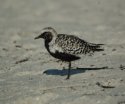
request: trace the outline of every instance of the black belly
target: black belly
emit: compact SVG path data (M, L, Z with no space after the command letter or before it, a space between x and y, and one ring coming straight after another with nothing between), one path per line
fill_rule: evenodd
M81 58L75 55L70 54L62 52L55 51L57 52L53 53L49 50L49 47L48 42L45 42L45 46L47 50L50 54L51 55L54 57L63 61L69 61L67 62L74 61L79 59Z
M73 55L65 53L58 52L54 52L56 53L51 54L52 56L59 59L63 61L69 61L67 62L71 61L74 61L80 59L80 57Z

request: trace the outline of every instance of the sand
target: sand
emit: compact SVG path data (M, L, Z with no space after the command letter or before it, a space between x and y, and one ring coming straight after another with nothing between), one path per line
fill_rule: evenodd
M0 104L125 104L125 1L123 0L0 0ZM67 70L62 70L64 66L67 67L66 62L62 65L49 55L44 47L44 43L43 40L34 40L34 37L38 36L42 28L47 26L51 26L56 29L58 33L62 33L73 34L77 36L90 42L106 44L104 47L106 51L98 53L94 55L95 56L82 58L81 60L77 61L72 64L74 68L71 72L71 76L70 80L65 80L67 72ZM81 67L80 71L74 67Z

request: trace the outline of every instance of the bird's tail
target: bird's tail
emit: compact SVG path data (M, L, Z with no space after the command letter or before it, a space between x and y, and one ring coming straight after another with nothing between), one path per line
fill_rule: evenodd
M89 43L89 48L90 46L91 51L95 52L95 51L99 52L100 51L104 51L104 48L101 46L105 44L97 44Z

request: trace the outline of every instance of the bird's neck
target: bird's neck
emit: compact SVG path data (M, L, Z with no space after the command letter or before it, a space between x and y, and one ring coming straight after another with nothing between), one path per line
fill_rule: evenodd
M49 46L49 42L45 40L45 46L48 52L50 53Z
M49 50L51 50L49 44L51 43L47 41L45 41L45 46L50 55L51 55L56 58L56 55L51 51Z
M51 43L45 40L45 46L48 52L53 56L54 55L50 50L49 43Z

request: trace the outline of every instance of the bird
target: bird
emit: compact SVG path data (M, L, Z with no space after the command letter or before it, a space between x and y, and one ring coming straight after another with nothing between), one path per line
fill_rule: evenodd
M105 44L97 44L88 42L85 40L78 37L74 35L64 34L58 34L54 28L50 27L46 27L44 28L40 32L39 36L38 36L33 39L37 39L42 38L44 39L44 43L45 47L50 55L57 59L58 59L64 62L68 62L68 70L66 79L70 79L71 63L73 61L75 61L81 59L82 56L80 55L93 55L94 52L98 52L103 51L105 50L101 46Z

